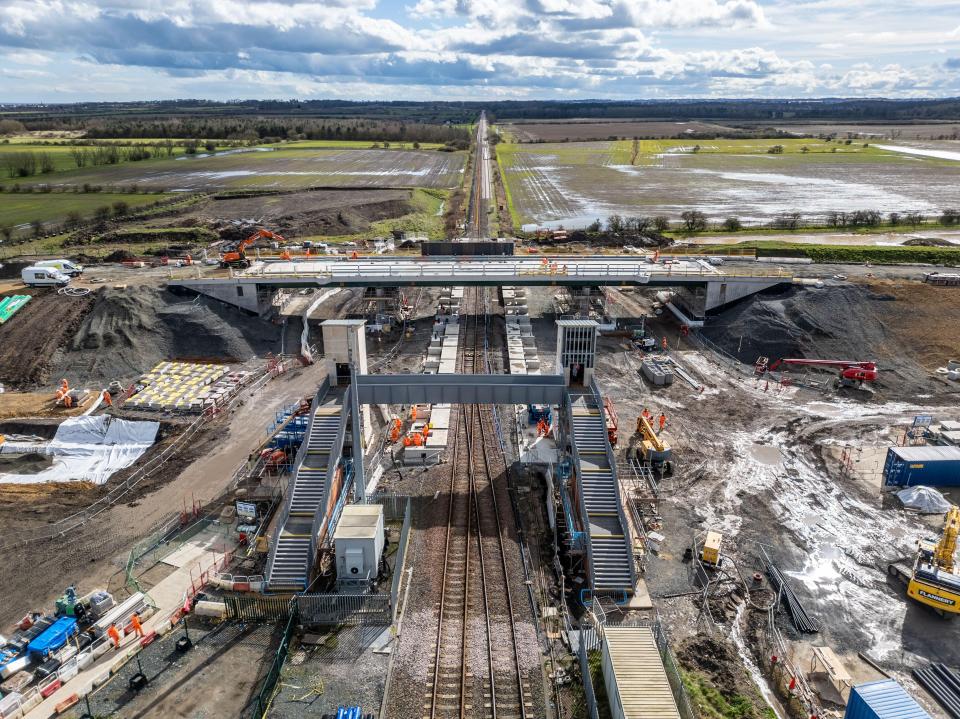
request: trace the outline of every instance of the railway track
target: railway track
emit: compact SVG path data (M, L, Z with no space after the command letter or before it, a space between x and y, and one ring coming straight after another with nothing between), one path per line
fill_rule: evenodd
M457 426L452 453L447 522L432 682L424 707L424 718L435 719L489 717L493 719L525 719L532 714L528 686L524 681L505 538L512 521L502 480L505 467L494 436L489 408L477 405L461 405L457 415ZM459 362L461 372L471 373L483 371L485 325L484 288L471 289L473 306L464 317L466 338Z
M486 234L486 222L487 218L485 197L486 191L486 144L487 146L485 116L482 115L477 127L477 134L475 142L476 151L474 161L466 231L468 236L481 240Z

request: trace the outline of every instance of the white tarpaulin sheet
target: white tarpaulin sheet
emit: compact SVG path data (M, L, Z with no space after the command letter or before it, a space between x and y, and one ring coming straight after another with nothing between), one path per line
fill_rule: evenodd
M62 482L83 480L102 485L115 472L131 465L154 444L160 423L152 421L126 421L106 415L68 418L60 424L53 439L47 444L25 443L11 443L0 445L0 449L4 454L30 452L51 455L52 466L33 474L0 473L0 483L29 484L56 481Z
M931 487L923 486L915 486L897 492L898 497L905 507L917 510L925 514L939 514L947 512L952 504L939 492Z

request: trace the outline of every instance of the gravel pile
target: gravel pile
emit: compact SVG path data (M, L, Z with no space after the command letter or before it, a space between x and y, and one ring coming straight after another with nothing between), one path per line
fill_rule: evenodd
M102 288L97 294L94 306L58 360L55 375L66 377L73 384L105 383L115 379L127 381L135 378L161 361L178 359L242 362L270 351L279 351L281 328L214 301L181 297L157 288L144 286L119 289Z
M890 329L890 322L909 322L911 318L900 313L893 296L879 293L858 285L842 285L819 289L789 288L773 294L756 295L707 320L702 335L729 354L748 364L754 363L759 356L766 356L772 361L782 358L830 359L876 361L881 371L877 387L888 395L911 396L931 390L931 375L915 361L915 348L904 345ZM796 368L793 373L802 373L804 369Z

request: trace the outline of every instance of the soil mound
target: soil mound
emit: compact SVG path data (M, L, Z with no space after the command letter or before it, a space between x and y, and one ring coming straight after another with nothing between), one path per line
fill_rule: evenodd
M909 323L911 310L898 301L894 295L872 290L859 284L819 289L792 288L753 296L709 319L703 331L704 336L727 353L750 365L763 355L773 361L780 358L830 359L876 361L880 369L880 379L875 385L887 395L912 396L937 388L937 380L917 362L916 347L903 342L897 323ZM817 372L819 380L828 376Z
M74 384L104 383L117 379L129 381L162 361L175 359L243 362L279 348L280 332L276 326L203 298L186 299L154 287L136 287L121 289L102 289L97 293L94 305L58 362L58 374L67 377Z
M941 238L931 237L919 237L907 240L902 244L905 246L940 247L955 247L954 243Z
M51 359L72 337L83 317L94 303L91 297L73 297L58 295L53 289L27 290L34 298L7 322L0 326L0 382L14 388L27 388L49 380Z

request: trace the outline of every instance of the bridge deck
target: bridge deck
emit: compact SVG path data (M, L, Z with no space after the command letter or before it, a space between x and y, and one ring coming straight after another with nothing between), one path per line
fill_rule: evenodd
M682 260L669 265L653 263L642 257L620 256L587 256L547 258L521 258L508 256L458 259L424 257L410 258L400 257L366 258L358 260L328 259L255 262L251 268L234 276L234 280L281 285L304 279L312 284L352 286L391 285L469 285L486 284L555 285L675 284L689 282L721 281L727 277L781 278L787 282L790 278L774 271L751 272L739 270L733 275L702 260Z

